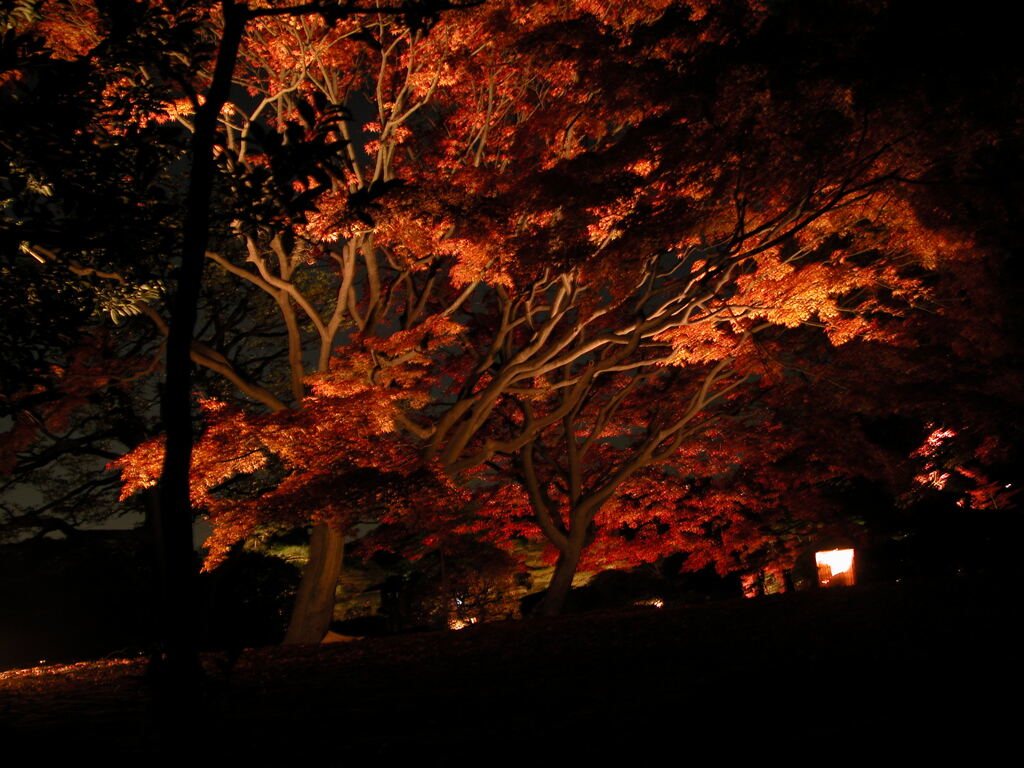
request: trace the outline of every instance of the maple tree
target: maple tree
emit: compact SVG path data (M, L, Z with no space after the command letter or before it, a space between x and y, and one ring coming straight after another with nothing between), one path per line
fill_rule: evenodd
M795 449L749 416L760 391L784 388L811 351L908 343L915 329L905 321L934 295L931 276L978 259L976 245L914 191L934 166L936 147L957 156L900 98L882 98L836 63L857 52L847 40L812 67L777 66L770 52L804 39L761 2L648 2L628 4L492 2L456 11L355 13L356 6L232 4L185 12L171 24L238 53L215 69L208 49L155 81L169 92L107 96L130 111L118 124L142 131L175 124L191 135L207 181L184 206L195 214L189 240L193 308L168 324L152 301L136 296L133 304L163 333L180 328L167 372L187 373L186 357L228 380L242 398L221 391L203 403L204 430L191 463L191 503L209 512L215 525L210 564L264 522L313 523L312 549L288 639L316 642L327 629L351 511L369 506L436 542L470 533L500 544L518 536L543 536L557 553L558 566L542 610L557 613L583 556L642 559L680 547L701 553L697 540L715 515L733 520L736 547L701 557L739 567L737 551L763 551L768 527L739 523L791 505L770 455ZM202 260L277 313L284 329L283 370L266 346L230 347L218 333L191 335ZM713 476L756 455L756 483L715 494L704 507L676 503L696 473ZM165 451L154 441L121 460L126 494L156 482ZM82 57L96 44L60 13L89 3L48 4L66 25L50 37ZM178 380L177 411L163 414L168 431L188 429L187 378ZM267 482L247 497L224 485L233 478L263 473ZM812 484L802 505L805 519L821 500ZM639 532L627 547L615 534L625 527ZM852 15L871 18L872 9L851 2ZM674 535L647 537L666 525Z
M16 34L12 49L23 56L5 78L14 93L34 93L36 65L70 60L95 78L88 90L93 119L71 136L79 142L100 139L119 149L124 146L170 146L171 163L186 144L174 119L191 134L192 165L183 192L181 225L158 230L183 237L182 258L170 319L166 321L152 305L157 297L135 289L123 297L131 313L145 314L166 338L168 383L163 395L163 419L172 447L167 454L161 511L166 558L164 570L168 591L171 646L188 646L188 574L191 558L191 518L181 512L188 507L187 475L190 440L189 357L226 377L244 391L252 392L222 355L192 341L202 259L210 225L209 196L214 176L213 153L218 116L231 82L233 64L245 22L261 17L271 19L281 14L293 18L319 11L321 23L359 10L329 3L282 8L236 4L161 4L157 7L100 8L88 2L21 3L9 20ZM111 254L96 249L87 236L72 237L65 221L43 233L21 225L14 232L21 249L38 260L64 264L72 273L108 279L125 286L132 279L115 256L116 269L99 269L79 259L81 253L94 263ZM374 13L386 16L400 12L411 20L422 19L426 11L435 12L442 5L423 3L420 8L390 9L374 6ZM155 172L167 184L168 170L136 165L122 179L152 181ZM13 169L41 190L48 169ZM148 203L159 197L146 191L132 200L142 210L161 209ZM37 37L42 37L49 51L40 52ZM126 228L114 227L122 237ZM216 63L210 56L220 50Z
M835 344L861 337L890 340L899 332L884 326L927 293L922 280L907 275L910 264L932 267L949 252L963 257L970 243L924 226L892 180L916 173L919 160L893 140L893 125L863 126L851 110L852 95L830 82L804 82L799 102L756 85L759 71L740 66L742 87L713 94L712 119L694 120L686 86L658 91L651 58L662 53L648 38L640 52L622 42L628 22L612 19L623 59L610 53L587 60L594 70L607 63L622 79L567 85L565 103L550 94L529 120L577 130L578 144L529 143L544 130L509 131L506 153L465 153L479 199L454 239L459 258L496 271L494 304L466 303L467 333L479 335L452 357L465 363L468 346L478 353L474 368L444 370L458 385L447 402L401 416L426 444L426 453L455 475L499 463L526 488L532 513L561 556L545 610L557 610L600 514L622 486L641 470L671 460L688 441L700 437L716 403L725 404L735 387L784 375L763 339L767 328L820 323ZM492 94L480 92L448 106L454 118L462 104L474 140L492 140L486 115L502 113ZM515 72L527 78L564 76L539 32L529 53L518 51ZM633 66L643 71L649 88L623 101L631 119L616 120L614 90ZM579 115L579 96L590 86L607 110L588 135ZM573 27L573 39L592 53L595 43L583 23ZM807 131L779 132L795 112L811 126ZM565 194L571 179L587 179L586 189ZM710 21L705 45L721 44ZM543 61L544 75L530 67L532 52ZM484 121L471 110L487 104ZM618 123L619 136L602 133Z
M167 13L145 16L146 8L100 10L88 2L46 3L25 13L57 57L95 62L107 86L96 98L101 110L92 129L111 136L151 137L160 125L177 122L191 134L192 164L182 202L185 213L180 229L184 252L169 320L163 318L148 296L130 296L131 309L148 317L166 338L168 382L162 400L169 445L164 468L162 518L178 569L187 568L184 541L191 524L177 511L188 506L187 474L190 441L187 358L225 377L243 392L275 410L286 409L286 403L268 389L250 381L222 353L192 339L200 272L210 225L209 197L214 177L214 146L221 161L221 183L237 194L229 197L237 208L223 212L228 230L242 236L250 250L268 245L287 261L297 220L304 218L310 195L293 187L304 183L303 173L334 172L333 185L344 190L340 161L320 162L346 144L332 129L350 88L344 69L331 74L319 92L319 108L327 97L335 100L319 126L306 125L312 136L294 153L295 135L304 129L285 115L306 119L313 111L302 99L314 97L305 90L293 98L297 85L279 80L307 72L284 37L305 30L329 49L333 42L358 33L361 24L337 24L360 16L363 10L350 4L317 3L280 7L229 3L161 7ZM373 4L372 15L384 35L397 26L396 44L421 35L446 3L423 3L395 8ZM302 397L301 343L291 298L275 284L271 291L282 313L288 335L292 400ZM120 33L119 43L137 46L160 36L165 59L105 62L97 50L116 48L111 37ZM81 266L66 252L47 249L34 236L25 247L39 259L67 263L73 271L100 275L124 284L124 271L103 271ZM347 307L341 305L320 332L318 368L322 368ZM242 103L223 109L234 74L255 99L263 87L263 101L254 105L242 94ZM388 173L378 167L378 174L356 183L367 202L379 194ZM339 56L321 63L344 68L353 49L339 46ZM279 284L289 282L294 265L280 264ZM180 593L173 600L180 608L169 613L181 618L188 596ZM259 22L261 28L245 37L242 32L247 22ZM268 120L271 128L258 138L260 120ZM234 62L244 38L244 55L237 68ZM324 527L315 527L314 546ZM247 197L246 189L255 190L256 200ZM263 229L257 233L251 222L258 221ZM307 52L314 58L322 53L314 48ZM182 572L174 582L188 582ZM228 266L214 253L208 257Z

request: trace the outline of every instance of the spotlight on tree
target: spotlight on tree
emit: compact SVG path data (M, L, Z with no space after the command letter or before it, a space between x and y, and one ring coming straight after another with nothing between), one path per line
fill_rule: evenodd
M834 549L825 551L819 551L815 553L815 560L817 567L819 585L823 587L846 586L852 586L855 582L854 549Z

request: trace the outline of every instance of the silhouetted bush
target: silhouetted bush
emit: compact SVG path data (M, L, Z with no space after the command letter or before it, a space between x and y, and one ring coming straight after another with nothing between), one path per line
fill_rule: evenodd
M0 636L0 668L34 665L41 661L67 661L96 658L112 654L126 655L145 649L152 635L155 590L144 538L136 531L87 531L66 539L38 539L0 547L0 599L4 612L4 629Z

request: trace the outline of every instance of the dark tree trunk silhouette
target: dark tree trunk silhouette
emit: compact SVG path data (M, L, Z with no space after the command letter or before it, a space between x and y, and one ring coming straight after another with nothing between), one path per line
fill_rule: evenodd
M173 299L166 354L166 383L161 399L161 416L166 435L166 451L161 480L157 517L159 568L162 597L160 632L163 645L162 678L174 688L199 675L194 594L196 573L193 541L189 475L193 442L191 419L191 350L209 231L210 206L215 170L214 154L218 117L227 97L246 19L244 6L223 2L224 24L212 82L197 113L191 145L191 164L184 219L180 271Z

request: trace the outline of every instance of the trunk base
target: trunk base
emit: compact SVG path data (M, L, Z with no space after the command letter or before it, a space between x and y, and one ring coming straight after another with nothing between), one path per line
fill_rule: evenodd
M564 609L565 603L574 579L582 551L582 547L566 551L561 551L551 581L544 597L534 610L534 615L548 617L561 615Z
M322 523L314 526L310 542L310 557L302 578L284 644L316 644L321 642L328 630L333 617L336 589L343 562L345 537L343 531Z

